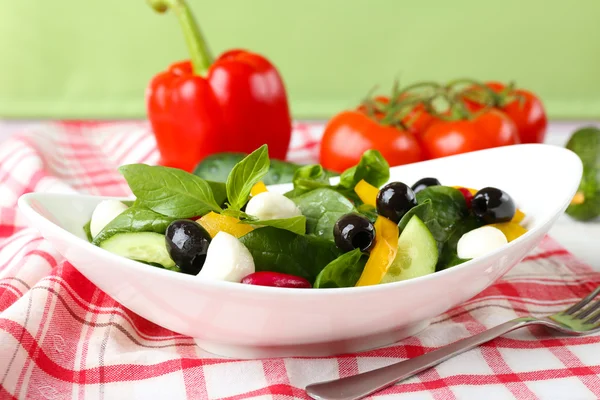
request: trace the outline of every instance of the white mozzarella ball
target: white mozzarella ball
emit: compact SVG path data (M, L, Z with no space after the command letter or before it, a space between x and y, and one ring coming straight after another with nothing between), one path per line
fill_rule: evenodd
M105 200L99 203L94 210L91 219L90 228L90 232L93 237L97 236L103 228L120 214L129 208L119 200Z
M496 228L491 226L484 226L465 233L459 240L457 246L457 254L460 259L472 259L486 254L495 250L500 247L504 246L508 243L507 239L503 232Z
M236 238L230 234L220 231L215 236L212 240L208 248L205 262L201 270L197 276L204 279L220 280L224 281L239 282L246 276L255 272L255 266L253 258L248 249Z
M271 192L262 192L251 198L247 204L245 212L250 215L256 217L261 220L284 219L302 215L301 211L292 200L279 193Z

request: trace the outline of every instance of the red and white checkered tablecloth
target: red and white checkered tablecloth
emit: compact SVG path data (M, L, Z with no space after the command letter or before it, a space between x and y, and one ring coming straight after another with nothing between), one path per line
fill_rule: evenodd
M242 361L218 358L200 350L190 338L166 330L137 316L94 286L58 254L16 211L16 201L21 194L32 191L74 191L102 195L128 195L128 188L117 171L118 165L135 162L155 163L158 157L153 138L146 123L123 123L97 124L53 123L29 128L0 144L0 399L302 399L307 397L303 389L308 383L351 375L419 355L518 316L549 314L562 309L587 294L600 283L600 275L581 263L551 238L546 238L537 249L507 275L475 298L435 319L428 329L395 345L361 354L336 357L251 360ZM379 393L376 397L392 396L401 399L600 399L600 336L560 337L542 329L531 328L517 331L455 358ZM315 160L322 127L297 123L289 159L302 162Z

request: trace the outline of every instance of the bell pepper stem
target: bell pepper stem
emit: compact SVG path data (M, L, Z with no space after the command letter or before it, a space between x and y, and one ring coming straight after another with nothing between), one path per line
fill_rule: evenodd
M203 36L199 27L190 9L184 0L147 0L149 5L156 11L160 13L164 13L172 9L179 21L186 41L189 52L194 73L198 75L204 75L214 60L208 48L207 42Z

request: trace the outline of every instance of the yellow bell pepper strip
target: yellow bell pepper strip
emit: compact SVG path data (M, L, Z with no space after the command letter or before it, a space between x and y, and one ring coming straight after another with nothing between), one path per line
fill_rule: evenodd
M517 209L513 218L511 221L512 222L519 224L524 220L525 216L525 215L521 210Z
M214 212L210 212L196 221L208 232L211 237L215 237L218 232L222 231L228 233L237 238L239 238L248 233L254 229L251 225L240 223L240 220L234 217L218 214Z
M263 181L258 181L251 189L251 196L255 196L260 193L268 191L266 186Z
M498 229L503 232L506 237L508 242L510 242L516 239L522 235L527 232L527 229L521 226L518 222L510 221L511 222L498 223L488 225Z
M375 244L371 251L364 269L358 281L355 286L365 286L379 284L385 275L396 256L398 244L399 230L398 225L384 217L379 216L374 225L376 233Z
M376 207L376 198L379 191L377 187L371 185L364 180L360 180L355 186L354 190L359 197L363 203Z

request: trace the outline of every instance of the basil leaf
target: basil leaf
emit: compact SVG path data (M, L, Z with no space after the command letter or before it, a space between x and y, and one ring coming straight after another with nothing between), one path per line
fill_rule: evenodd
M310 191L316 189L324 187L329 187L331 186L327 175L321 165L316 164L314 165L309 165L299 168L294 174L293 182L294 186L294 192L296 196Z
M342 216L353 211L354 208L351 202L341 194L331 189L325 188L320 188L297 197L292 198L307 220L306 230L307 234L310 234L330 240L333 240L333 228L338 219Z
M93 240L92 243L98 245L104 241L117 234L123 233L140 232L152 232L164 234L169 224L177 219L159 214L149 209L132 206L120 214L103 228Z
M210 185L204 180L180 169L160 166L151 166L143 164L132 164L119 167L120 171L128 182L129 186L137 198L135 204L169 217L180 218L189 218L203 215L211 211L219 212L221 209L215 201Z
M342 255L328 264L317 277L313 286L315 288L330 288L353 287L359 279L361 275L368 258L361 253L360 249L355 249Z
M210 181L205 181L208 183L213 193L213 197L214 197L216 203L220 206L224 206L227 199L226 187L225 183L220 182Z
M83 227L83 229L89 242L92 242L93 238L91 234L91 218Z
M256 226L269 226L277 228L286 230L297 234L304 235L306 232L306 225L307 221L306 216L302 215L293 217L280 219L262 220L246 220L241 222L245 224L250 224Z
M227 179L226 186L227 197L229 202L230 208L236 210L240 210L247 201L250 193L253 186L265 176L269 170L270 163L268 155L268 150L267 145L263 145L234 166Z
M388 181L390 176L389 169L389 165L379 151L372 149L365 152L357 165L348 169L341 174L339 186L348 189L354 189L357 183L364 179L368 183L376 187L380 187Z
M135 200L122 200L124 201L120 201L124 204L129 207L133 206L135 202Z
M239 219L242 222L246 221L247 222L251 222L259 220L257 218L246 213L242 211L228 208L222 211L221 214Z
M284 273L302 277L308 280L312 283L325 266L342 254L333 242L312 236L296 234L292 232L272 227L264 227L250 232L238 239L247 247L253 257L257 271L270 271Z

